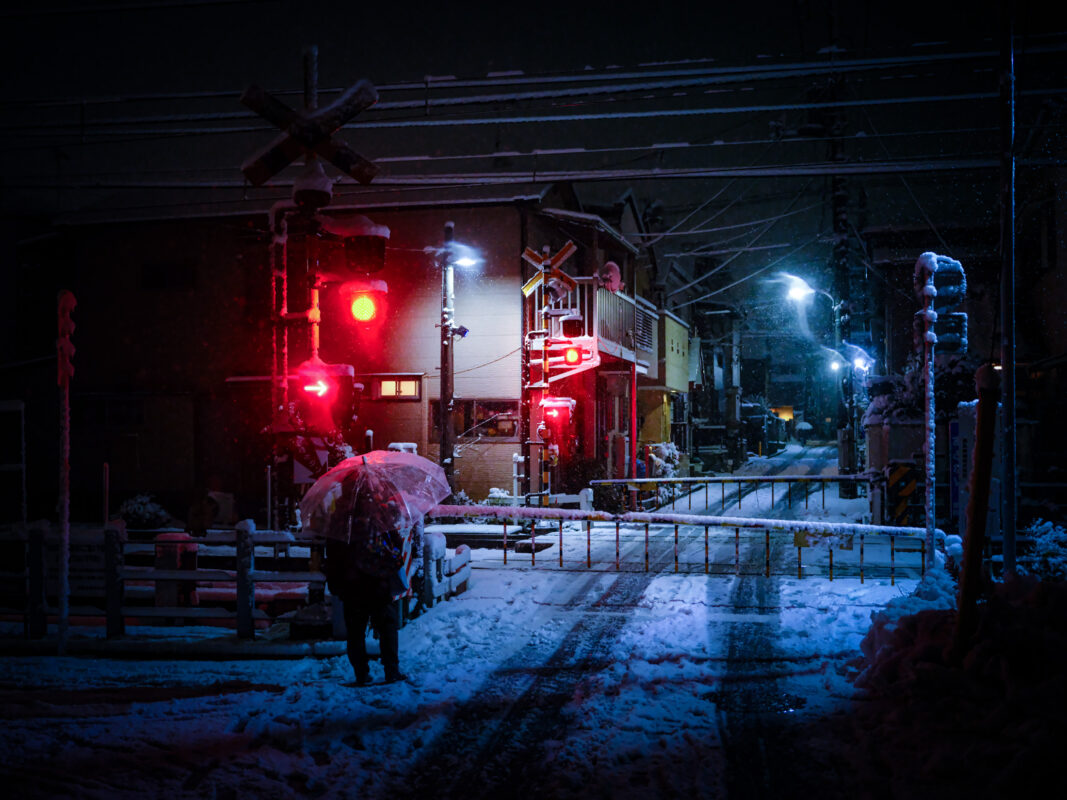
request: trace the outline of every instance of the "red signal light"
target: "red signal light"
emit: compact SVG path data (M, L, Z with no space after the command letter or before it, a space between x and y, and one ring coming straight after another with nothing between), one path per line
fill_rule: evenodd
M330 390L331 386L326 380L321 378L313 383L305 385L302 387L304 391L310 394L314 394L321 399Z
M370 293L356 293L352 299L350 306L350 311L352 318L358 322L369 322L374 320L378 313L378 304L374 296Z

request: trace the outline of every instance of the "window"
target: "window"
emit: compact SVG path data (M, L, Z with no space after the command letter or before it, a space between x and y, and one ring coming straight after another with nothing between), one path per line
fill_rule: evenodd
M514 439L518 433L518 401L508 400L480 400L458 399L454 401L453 416L453 429L457 439L472 439L478 437L500 439ZM440 400L430 400L430 438L437 441L440 437Z
M394 374L392 375L372 376L370 382L372 389L371 397L376 400L421 400L421 376L415 375Z

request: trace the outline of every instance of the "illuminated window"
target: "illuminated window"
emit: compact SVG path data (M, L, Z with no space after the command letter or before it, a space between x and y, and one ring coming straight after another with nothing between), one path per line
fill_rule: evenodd
M415 376L399 375L391 375L389 376L375 377L372 383L373 389L372 398L379 400L421 400L421 379Z

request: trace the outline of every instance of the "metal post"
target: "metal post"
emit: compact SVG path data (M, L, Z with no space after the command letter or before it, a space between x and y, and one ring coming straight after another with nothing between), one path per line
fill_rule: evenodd
M58 320L57 354L58 362L60 458L59 481L59 526L60 530L59 577L58 654L64 655L69 625L70 496L70 380L73 369L68 367L74 349L64 350L69 343L74 326L70 319L70 314L76 306L74 295L66 290L61 290L57 300Z
M617 572L620 568L620 523L616 520L615 527L615 565Z
M591 568L591 521L587 520L586 523L587 545L587 568Z
M937 293L934 283L934 276L938 268L938 259L935 254L928 252L921 255L916 266L916 271L922 269L925 274L923 281L923 307L922 314L924 325L925 430L923 447L925 475L925 514L927 547L932 551L934 545L935 515L935 473L936 463L935 440L935 374L934 365L936 336L934 326L937 316L934 306L934 299Z
M531 446L531 392L530 383L531 367L528 335L530 331L530 307L524 298L521 302L520 325L520 341L522 345L520 355L520 393L519 436L523 469L521 480L521 491L516 493L523 495L523 505L529 505L529 496L531 492L532 467ZM528 239L528 223L526 207L519 208L520 229L520 254L526 250ZM519 269L520 285L526 285L526 260L519 256Z
M440 461L450 488L454 493L454 434L452 416L454 400L454 362L453 358L454 328L454 270L452 258L452 245L454 234L454 222L447 222L444 228L444 241L442 271L442 299L440 332L441 336L440 379Z
M630 423L629 428L630 432L629 453L629 476L632 480L636 478L637 439L638 434L637 427L637 379L636 362L631 365L630 388ZM634 496L636 501L636 492Z
M1002 27L1004 38L1002 45L1001 98L1002 102L1001 221L1001 236L1002 256L1000 293L1002 388L1002 410L1001 487L1003 542L1003 567L1006 575L1014 574L1016 557L1016 471L1017 465L1016 438L1015 269L1015 88L1013 45L1013 22L1011 4L1004 4L1005 23Z
M562 568L563 566L563 521L561 518L559 521L559 567Z

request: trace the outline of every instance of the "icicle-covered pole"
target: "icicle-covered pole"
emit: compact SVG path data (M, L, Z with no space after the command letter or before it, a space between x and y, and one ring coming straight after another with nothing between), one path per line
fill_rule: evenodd
M933 554L935 523L935 473L936 443L934 373L934 352L937 336L934 329L938 314L934 309L934 299L938 293L933 280L938 267L938 256L930 251L921 255L916 264L915 281L916 288L920 289L923 302L923 342L925 386L925 438L924 442L925 486L926 552Z

